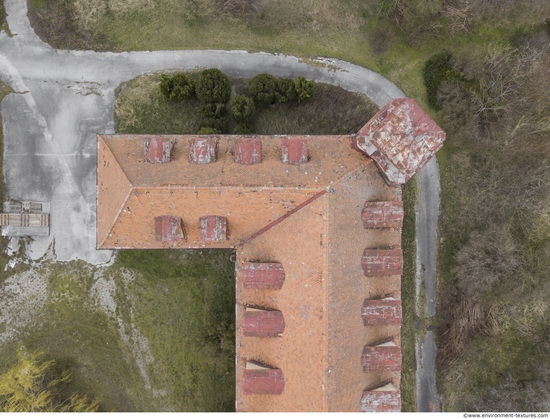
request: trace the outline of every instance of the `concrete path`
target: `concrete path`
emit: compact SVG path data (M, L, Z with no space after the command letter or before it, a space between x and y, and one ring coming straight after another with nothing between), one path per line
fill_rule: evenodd
M441 189L439 171L436 158L432 158L426 165L415 177L418 185L419 199L415 206L416 220L416 235L415 239L417 250L415 283L416 287L416 314L420 319L433 318L436 312L436 254L437 226L439 211ZM422 342L417 336L415 349L417 366L416 373L417 409L422 412L441 411L441 403L435 387L435 362L437 350L430 325L422 322L418 325L419 331L418 336L426 336Z
M377 73L343 61L331 59L317 59L319 66L305 64L295 57L263 53L250 54L244 51L169 51L114 53L55 50L37 38L28 21L26 0L5 0L7 19L13 37L0 32L0 78L16 92L4 98L1 109L4 134L4 165L5 197L26 201L40 201L51 202L51 236L37 238L26 247L28 256L35 260L44 257L60 261L80 259L93 264L108 263L112 258L112 251L96 251L95 229L96 225L96 133L114 133L114 91L119 84L144 73L170 68L189 69L205 67L215 67L234 77L251 77L262 72L288 77L302 76L321 82L339 85L347 90L365 94L381 106L394 98L406 97L395 85ZM417 239L417 250L428 255L436 247L429 245L430 241ZM429 163L420 173L420 178L427 183L434 173ZM439 189L425 186L426 199L434 201ZM428 221L432 224L438 222L435 218ZM438 217L432 211L428 217Z

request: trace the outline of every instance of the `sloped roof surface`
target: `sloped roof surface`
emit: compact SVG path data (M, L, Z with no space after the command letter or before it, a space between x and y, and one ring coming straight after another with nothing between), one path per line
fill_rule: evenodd
M397 99L385 105L357 134L357 147L373 158L377 165L383 173L390 184L402 184L407 181L425 165L442 146L446 137L444 132L418 104L412 99Z

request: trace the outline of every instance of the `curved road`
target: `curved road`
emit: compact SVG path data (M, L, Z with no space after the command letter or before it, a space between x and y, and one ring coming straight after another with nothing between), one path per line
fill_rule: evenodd
M13 37L0 32L0 78L19 94L8 95L1 104L4 134L4 165L5 197L27 201L50 202L51 225L49 237L38 237L26 246L27 255L34 260L42 258L64 261L80 259L93 264L109 263L113 252L96 250L95 228L96 170L96 132L114 133L114 90L122 83L144 73L170 68L191 69L205 67L216 67L233 77L251 77L262 72L288 77L302 76L321 82L339 85L347 90L365 94L380 106L391 100L406 96L395 85L377 73L343 61L319 58L322 67L305 64L295 57L263 53L250 54L244 51L169 51L112 53L54 50L36 36L28 21L26 0L5 0L7 19ZM438 202L439 174L435 158L417 176L422 186L422 198L417 213L417 248L420 257L416 265L433 266L435 282L435 227L437 223L437 211L433 203ZM432 372L424 366L418 371L429 379ZM422 379L419 388L424 388Z

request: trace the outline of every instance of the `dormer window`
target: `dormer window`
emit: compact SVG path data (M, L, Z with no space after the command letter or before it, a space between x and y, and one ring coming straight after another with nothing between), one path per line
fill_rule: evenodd
M277 310L271 310L249 307L245 307L243 322L243 335L249 337L281 337L285 328L285 322L282 312Z
M245 364L243 374L243 391L244 395L271 394L282 394L285 386L285 382L282 370L268 367L254 361L244 360Z
M365 228L400 228L403 224L403 201L386 201L384 202L366 202L362 211L362 220Z
M254 288L263 289L281 289L285 279L285 272L281 263L273 262L243 262L243 287L246 289Z
M402 362L401 353L401 348L394 343L393 338L389 338L382 341L364 348L361 358L361 363L364 372L375 371L400 371Z
M149 141L144 142L144 162L149 163L157 164L164 163L168 163L171 161L171 157L175 142L170 142L170 140L165 138L154 138Z
M212 215L210 216L205 216L200 218L200 240L209 242L224 241L228 239L227 224L227 218L225 217Z
M216 161L217 157L217 142L213 140L205 138L197 138L189 141L189 162L197 164L206 164L211 163Z
M158 241L178 241L185 240L185 234L182 219L177 216L163 216L155 217L155 239Z
M365 276L394 275L402 275L403 269L403 262L402 249L365 249L361 262L362 267Z
M308 159L307 139L298 139L292 138L290 139L282 139L282 163L287 164L298 165L306 163Z
M250 165L257 164L261 163L261 141L257 138L243 138L236 141L235 144L235 162L241 164L246 165Z
M361 316L363 320L363 324L366 326L377 325L401 325L402 317L402 308L401 301L390 297L388 298L373 300L365 300L361 310Z
M360 403L360 408L361 412L373 412L377 413L388 412L401 412L401 400L399 388L396 387L391 380L376 386L374 388L364 391Z

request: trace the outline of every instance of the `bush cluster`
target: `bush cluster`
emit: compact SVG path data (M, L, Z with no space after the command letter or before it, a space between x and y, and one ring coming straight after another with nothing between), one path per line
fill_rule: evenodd
M195 84L185 73L177 73L170 77L163 74L161 75L160 90L163 95L169 99L175 99L181 102L193 98L195 95Z
M277 101L281 103L289 103L296 100L297 96L296 93L295 84L292 79L285 78L277 79Z
M203 70L200 74L196 89L198 99L204 103L226 103L229 99L231 91L231 84L228 76L223 73L217 68Z
M296 95L299 102L309 102L312 100L314 93L314 80L307 81L304 77L297 77L294 83L295 85Z
M304 102L310 102L314 94L314 80L308 81L303 77L298 77L294 80L286 78L277 79L273 76L269 74L264 73L256 76L249 82L249 95L258 106L266 106L276 102L287 103L295 101Z
M273 76L269 74L263 73L259 74L252 78L249 84L249 94L253 101L260 106L266 106L275 103L276 97L277 79Z
M231 114L233 118L236 122L246 124L251 122L255 115L256 111L254 101L250 98L241 95L237 95L230 101L230 108Z

